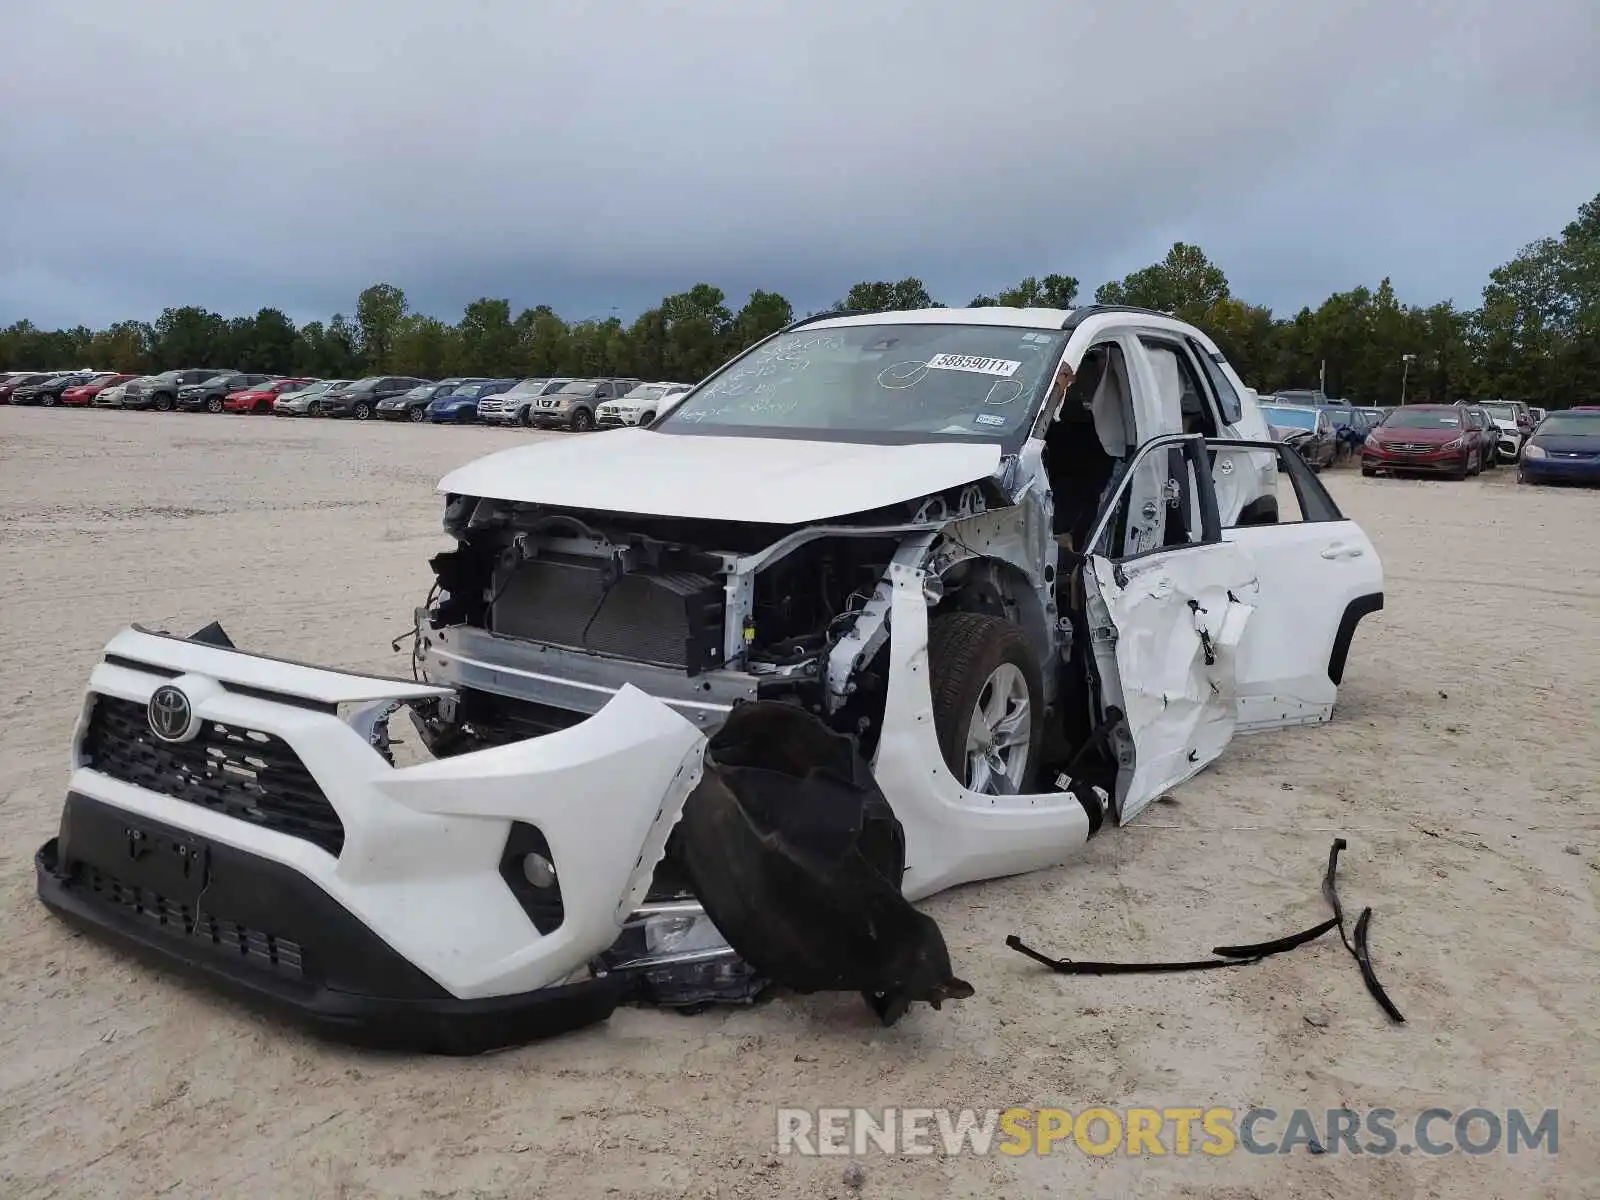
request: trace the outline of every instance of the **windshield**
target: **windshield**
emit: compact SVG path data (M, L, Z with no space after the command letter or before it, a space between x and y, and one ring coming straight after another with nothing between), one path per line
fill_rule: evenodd
M508 394L540 394L550 381L548 378L529 378L521 381L511 388Z
M382 377L368 377L360 380L349 386L348 390L355 391L373 391L381 382Z
M625 394L621 399L626 400L636 399L641 400L651 400L656 399L672 390L671 386L660 384L640 384Z
M436 389L436 385L424 384L413 388L404 395L404 399L426 400L432 397Z
M899 444L949 437L997 439L1025 430L1051 377L1067 336L1063 331L958 323L912 324L885 323L803 328L780 334L718 372L686 397L657 427L683 433L738 429L760 434Z
M1455 410L1435 409L1399 409L1392 413L1384 423L1385 428L1434 429L1459 427L1461 421L1460 416Z
M1485 403L1483 407L1499 420L1516 421L1517 411L1515 405L1507 403Z
M566 384L559 389L559 394L589 396L597 390L598 384L594 381L574 381Z
M1344 428L1349 426L1353 418L1351 411L1347 409L1331 409L1325 409L1335 427Z
M1536 431L1539 436L1550 435L1600 437L1600 412L1594 413L1557 413L1547 416Z
M1262 406L1261 411L1270 425L1285 428L1312 430L1316 429L1316 413L1311 411L1268 406Z

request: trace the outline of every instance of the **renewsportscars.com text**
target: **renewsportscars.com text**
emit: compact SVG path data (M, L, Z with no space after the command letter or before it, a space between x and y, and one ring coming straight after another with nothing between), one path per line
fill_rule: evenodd
M1000 1154L1014 1156L1071 1152L1091 1155L1224 1156L1241 1152L1258 1155L1308 1154L1411 1155L1558 1153L1559 1109L1496 1111L1476 1106L1458 1110L1438 1107L1407 1113L1388 1108L1348 1109L1182 1107L1114 1109L1096 1106L1075 1111L1058 1108L961 1109L941 1108L786 1108L777 1110L777 1153L793 1155L943 1154L947 1156Z

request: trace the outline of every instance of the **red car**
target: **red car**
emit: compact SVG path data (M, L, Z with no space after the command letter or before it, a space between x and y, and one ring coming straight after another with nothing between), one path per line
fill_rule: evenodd
M275 400L280 393L298 390L315 381L305 378L286 378L272 380L241 391L230 393L223 399L223 411L234 412L272 414Z
M1479 473L1484 469L1482 447L1469 422L1466 405L1425 404L1397 407L1368 437L1361 450L1361 474L1370 477L1381 471L1442 473L1460 480Z
M60 398L60 403L69 406L88 406L96 395L107 387L115 386L135 378L132 374L105 373L95 376L83 384L63 391Z

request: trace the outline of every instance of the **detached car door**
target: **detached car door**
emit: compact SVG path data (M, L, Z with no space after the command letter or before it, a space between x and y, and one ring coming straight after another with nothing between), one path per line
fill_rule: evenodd
M1166 789L1193 775L1217 757L1233 735L1236 718L1236 653L1254 612L1247 598L1256 572L1246 548L1223 537L1205 439L1197 434L1154 438L1139 449L1098 520L1083 569L1086 613L1104 715L1120 709L1123 718L1111 736L1119 767L1113 807L1120 823L1132 819Z
M1223 539L1246 550L1256 569L1254 613L1237 654L1238 729L1246 731L1320 723L1330 720L1351 641L1360 618L1383 607L1383 570L1374 547L1362 529L1343 514L1319 478L1300 456L1274 443L1216 440L1207 444L1215 457L1234 451L1271 452L1277 456L1277 523L1224 528Z

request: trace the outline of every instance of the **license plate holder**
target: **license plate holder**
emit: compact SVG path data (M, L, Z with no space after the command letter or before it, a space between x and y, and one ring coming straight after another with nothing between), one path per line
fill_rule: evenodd
M130 825L124 831L129 857L138 869L132 874L137 883L177 904L193 906L212 881L214 869L209 845L201 839L186 835L163 834Z

